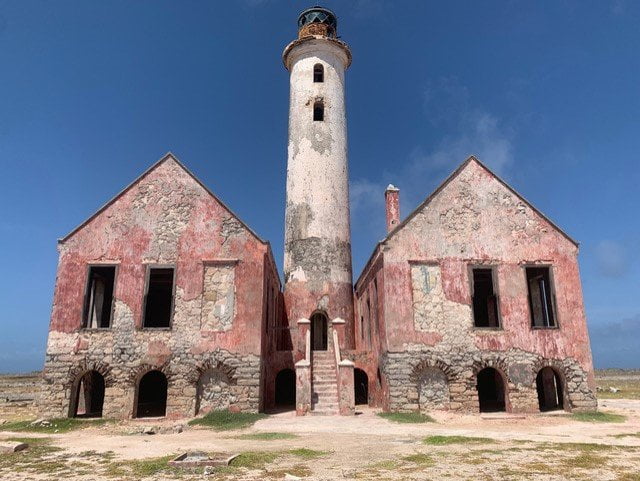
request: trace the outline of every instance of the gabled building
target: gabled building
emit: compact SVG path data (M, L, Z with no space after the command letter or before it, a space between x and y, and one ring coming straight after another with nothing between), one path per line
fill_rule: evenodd
M380 379L373 386L377 392L374 396L385 409L405 411L438 409L529 412L558 408L588 410L596 409L592 362L577 261L578 244L478 160L471 156L445 182L401 223L399 216L399 191L392 186L386 192L388 235L377 245L356 286L356 351L368 353L361 366L370 379ZM379 365L382 376L375 372Z
M40 403L42 413L50 416L187 417L213 410L260 411L291 406L299 414L353 414L358 403L395 411L433 410L538 412L547 409L592 410L596 408L592 363L577 262L578 245L479 161L471 156L407 218L400 221L399 190L392 186L386 190L388 235L376 247L354 288L352 280L345 90L345 72L352 60L349 46L337 37L337 19L331 11L317 6L300 13L297 38L286 47L282 59L291 76L283 286L270 247L169 153L79 227L59 241L59 261Z

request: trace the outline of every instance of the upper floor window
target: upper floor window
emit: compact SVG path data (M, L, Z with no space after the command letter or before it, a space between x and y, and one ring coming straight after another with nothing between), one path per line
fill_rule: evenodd
M106 328L110 327L112 312L114 286L116 270L116 266L110 266L100 265L100 266L89 266L83 313L83 321L82 326L85 328Z
M323 121L324 119L324 104L322 100L318 100L314 102L313 111L313 120L316 121Z
M472 291L473 307L474 327L482 327L495 328L500 327L498 308L498 298L494 284L494 271L490 268L472 268Z
M314 65L313 74L313 82L316 83L320 83L324 82L324 69L323 65L319 64Z
M526 267L526 278L527 282L532 326L542 328L557 327L554 305L554 299L555 295L553 289L551 271L550 267L536 267Z
M166 328L170 327L173 308L174 268L168 267L150 267L148 271L147 283L145 292L144 309L143 327L148 328Z

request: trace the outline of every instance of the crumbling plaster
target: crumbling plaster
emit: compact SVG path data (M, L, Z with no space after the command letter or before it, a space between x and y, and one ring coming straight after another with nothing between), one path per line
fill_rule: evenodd
M59 244L60 256L44 373L46 392L40 407L49 414L67 415L72 381L69 376L78 366L101 362L107 364L114 381L105 393L105 414L117 417L132 416L135 382L128 382L128 374L143 366L165 370L169 381L168 416L192 415L195 409L197 379L190 379L203 363L212 362L235 366L230 407L243 410L258 410L260 401L261 343L265 306L264 293L265 271L275 269L268 245L256 237L172 157L167 156L93 217ZM117 264L112 324L109 329L83 329L81 322L88 264ZM145 275L147 266L152 264L175 265L175 286L174 311L170 328L142 328ZM203 288L208 278L224 298L225 309L215 302L210 313L207 308L211 300ZM218 269L217 282L213 282L215 276L205 277L205 269ZM279 281L271 275L269 287L275 282L279 292Z

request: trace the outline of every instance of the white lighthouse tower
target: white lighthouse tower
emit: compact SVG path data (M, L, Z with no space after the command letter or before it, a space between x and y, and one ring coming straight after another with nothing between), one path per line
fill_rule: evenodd
M283 52L283 63L290 73L290 96L284 263L286 312L290 323L298 323L301 332L310 331L306 337L300 336L297 342L298 358L304 356L309 343L318 363L325 355L331 360L332 351L336 350L336 339L342 348L353 347L353 301L345 99L345 71L351 63L350 47L336 37L337 19L333 12L321 7L314 7L301 12L298 21L298 38L289 44Z

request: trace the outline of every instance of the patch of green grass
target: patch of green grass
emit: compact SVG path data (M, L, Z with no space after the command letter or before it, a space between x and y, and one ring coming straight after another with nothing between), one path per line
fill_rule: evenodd
M620 438L631 437L635 437L640 438L640 432L636 433L624 433L615 435L611 435L612 437L620 439Z
M431 423L436 422L431 416L416 412L408 413L383 412L378 414L378 416L393 422L400 423Z
M414 453L416 454L406 456L402 458L403 460L421 465L427 465L431 466L435 464L435 462L429 455L422 453Z
M230 462L230 466L235 467L243 467L251 469L263 469L265 465L271 463L280 456L280 452L250 451L242 453Z
M293 449L288 452L300 458L307 459L312 459L326 455L329 452L316 450L305 448L300 448L296 449Z
M423 443L429 445L435 445L466 444L493 443L495 441L489 438L475 437L458 436L454 436L432 435L434 436L429 436L423 439Z
M274 440L291 439L299 437L295 434L287 433L265 432L263 433L253 433L240 435L235 437L235 439L256 440L263 440L267 441Z
M49 425L45 426L39 425L30 425L34 420L19 421L3 424L0 428L1 431L22 432L57 433L63 433L92 426L98 426L103 425L109 421L105 419L83 420L76 418L57 418L47 420Z
M188 424L209 427L218 430L232 430L245 428L251 426L260 419L264 419L268 415L260 413L233 413L227 410L223 410L219 411L212 411L202 417L191 420Z
M590 422L613 423L621 423L626 420L626 416L622 415L609 413L598 411L590 412L573 413L570 415L572 419L583 422Z
M571 468L592 469L601 468L608 460L608 458L590 453L586 452L570 458L568 458L563 460L562 463L564 467Z

